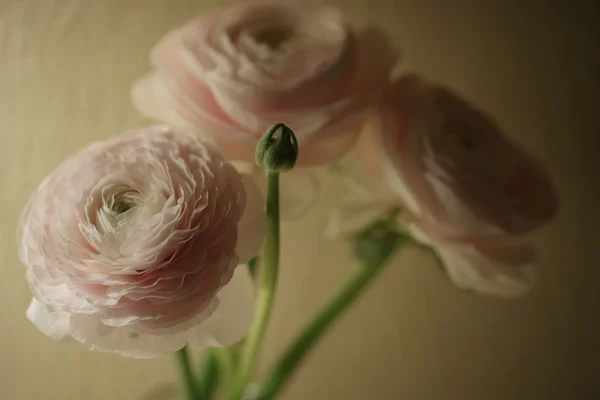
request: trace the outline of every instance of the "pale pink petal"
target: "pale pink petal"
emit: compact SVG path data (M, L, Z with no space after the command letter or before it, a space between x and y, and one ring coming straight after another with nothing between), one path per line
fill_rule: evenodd
M237 5L203 14L166 35L152 51L151 60L157 71L153 80L139 84L134 90L134 103L146 116L195 128L198 134L210 138L229 158L252 161L256 142L271 125L278 122L286 124L294 130L301 148L297 166L319 165L334 162L351 149L364 123L364 115L375 103L380 94L389 83L390 74L398 57L393 45L383 32L373 27L355 33L338 10L328 6L281 2L266 2Z
M311 169L293 169L280 176L280 193L281 215L286 220L296 220L303 216L316 205L319 199L321 191L321 185L315 171Z
M430 232L453 238L476 236L494 237L526 233L548 222L558 211L558 197L543 169L532 157L505 138L489 118L442 86L430 83L416 75L406 75L397 81L386 94L380 108L380 131L383 138L375 152L370 150L371 156L366 160L368 169L377 161L373 154L383 154L385 179ZM373 122L371 130L377 131L377 127ZM365 134L376 136L372 131Z
M336 127L327 128L319 134L315 135L300 147L297 163L297 167L312 166L318 166L333 163L339 160L351 150L359 136L363 122L362 118L356 118L356 116L350 116L348 122Z

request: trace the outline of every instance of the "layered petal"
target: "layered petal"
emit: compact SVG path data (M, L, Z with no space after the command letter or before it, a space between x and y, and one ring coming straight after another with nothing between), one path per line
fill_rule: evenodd
M45 179L31 197L21 217L19 232L19 251L34 298L27 313L30 320L44 333L56 339L69 336L91 349L114 352L134 357L153 357L183 347L190 337L185 333L200 325L218 309L218 294L231 280L238 264L256 256L265 231L261 196L254 182L242 176L210 145L187 133L179 132L162 125L130 132L112 140L93 144L67 160ZM243 292L244 302L252 303Z
M489 118L445 88L432 84L417 76L409 75L397 81L387 94L381 110L381 130L385 178L416 214L445 235L458 237L479 236L499 236L526 233L548 222L558 211L558 197L544 169L532 156L509 141Z
M370 27L360 32L352 30L339 11L329 6L272 1L239 5L203 14L167 34L152 50L151 61L157 70L135 84L132 93L134 103L142 113L159 120L196 129L199 134L208 136L228 157L239 160L252 161L255 143L273 123L282 122L293 129L301 146L299 166L317 165L335 161L344 155L353 145L364 122L367 110L372 106L389 82L389 77L397 59L397 53L386 35L378 29Z

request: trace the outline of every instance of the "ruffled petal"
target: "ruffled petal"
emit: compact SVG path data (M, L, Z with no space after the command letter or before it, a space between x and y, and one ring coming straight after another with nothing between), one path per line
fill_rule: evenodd
M178 350L182 348L187 344L186 335L181 333L172 335L142 334L133 331L125 327L109 327L101 323L99 318L95 315L86 316L82 315L73 315L71 318L71 333L72 337L90 350L95 351L114 353L123 356L141 359L156 358Z

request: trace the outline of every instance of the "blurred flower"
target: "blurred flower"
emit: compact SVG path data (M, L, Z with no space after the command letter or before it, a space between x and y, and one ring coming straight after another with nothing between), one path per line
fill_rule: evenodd
M229 8L207 12L166 35L152 51L151 60L156 70L135 84L132 94L133 101L141 112L150 117L178 126L194 127L211 138L230 159L253 161L256 142L274 122L283 122L295 131L300 147L298 166L326 164L343 156L353 145L362 126L367 111L389 81L389 77L396 60L396 53L385 35L374 27L357 33L351 29L338 10L328 6L274 1L240 4Z
M360 156L371 177L377 178L402 200L411 218L406 222L415 239L434 248L444 263L450 278L460 287L490 294L510 296L524 293L534 282L534 273L530 264L535 260L532 245L522 240L522 236L550 221L558 211L558 197L545 173L537 161L508 141L487 117L442 86L432 84L417 76L410 75L398 80L385 96L381 107L380 118L370 121L358 146ZM390 206L389 193L380 198L387 199Z
M177 132L161 125L138 130L105 142L95 143L64 162L42 182L32 196L21 217L19 233L20 259L27 268L27 278L34 296L27 313L28 318L44 333L56 340L73 339L93 350L111 352L137 358L157 357L187 345L227 345L242 339L252 319L253 287L245 268L235 268L255 256L264 236L264 219L261 196L253 181L243 177L211 146L203 143L194 136Z

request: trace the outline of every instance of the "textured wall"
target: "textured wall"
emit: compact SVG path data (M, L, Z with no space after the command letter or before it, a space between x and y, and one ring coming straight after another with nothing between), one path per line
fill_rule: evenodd
M340 0L330 2L341 5L355 22L375 21L390 31L404 50L403 71L416 69L453 86L494 115L512 136L549 162L563 198L563 210L556 223L539 236L541 281L528 298L507 302L471 297L456 290L441 277L428 256L412 250L398 255L368 293L324 339L283 396L286 400L315 399L445 400L472 399L590 399L600 395L597 382L600 331L594 324L600 317L598 296L600 269L590 250L598 237L597 166L597 96L594 85L600 71L593 27L599 14L594 2L541 1L421 0ZM107 138L124 129L145 123L129 104L129 87L137 75L148 70L147 51L166 30L205 8L230 1L187 0L0 0L0 329L0 397L7 400L18 399L139 399L145 391L175 379L170 358L139 361L62 346L41 335L23 316L30 296L15 250L15 229L18 215L29 192L65 156L93 140ZM280 295L262 364L267 366L284 343L333 290L348 268L347 249L342 245L332 245L313 233L322 227L326 204L332 200L327 197L302 221L285 225Z

